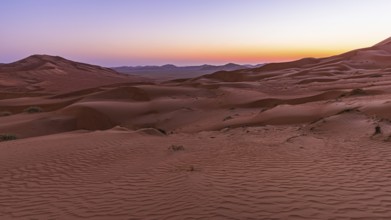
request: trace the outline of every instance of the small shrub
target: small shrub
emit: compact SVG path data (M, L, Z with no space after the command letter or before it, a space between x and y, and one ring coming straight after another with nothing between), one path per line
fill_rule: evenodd
M191 172L195 171L195 169L193 165L190 165L188 171Z
M224 118L223 121L225 121L233 119L233 117L232 116L228 116Z
M163 129L159 128L156 128L159 132L165 135L167 135L167 132Z
M367 93L365 90L358 88L354 89L350 92L351 97L352 96L359 95L366 95Z
M375 128L375 133L372 135L377 135L382 133L381 128L378 124Z
M361 111L357 108L359 107L355 107L353 108L348 108L341 111L337 113L337 115L347 113L355 112L359 112Z
M2 141L6 141L15 140L18 138L14 135L12 134L0 134L0 142Z
M0 117L2 117L12 115L12 113L8 111L2 111L4 112L0 112Z
M181 145L171 145L169 148L169 150L174 151L183 151L184 149L185 148Z
M28 109L23 110L28 113L38 113L43 111L44 110L40 107L36 106L32 106L30 107L26 108Z

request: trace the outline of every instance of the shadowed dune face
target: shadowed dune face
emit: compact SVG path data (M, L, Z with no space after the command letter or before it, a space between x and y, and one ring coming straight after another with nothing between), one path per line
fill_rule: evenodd
M307 59L286 63L269 64L259 68L234 71L222 71L188 80L176 80L160 83L135 83L134 78L118 74L109 69L67 61L59 57L33 56L18 62L0 66L0 132L22 140L0 142L0 216L6 219L72 219L76 218L107 219L179 219L190 218L213 219L349 219L387 219L391 217L390 186L391 177L385 172L390 169L391 115L391 52L389 39L372 47L322 59ZM30 107L41 111L27 111Z

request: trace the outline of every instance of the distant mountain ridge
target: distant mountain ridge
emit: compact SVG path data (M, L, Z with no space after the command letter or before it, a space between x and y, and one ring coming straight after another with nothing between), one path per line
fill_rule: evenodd
M192 78L211 73L221 71L233 71L243 69L252 68L256 68L261 66L264 64L252 65L241 65L233 63L229 63L224 65L210 65L206 64L197 66L177 66L172 64L168 64L160 66L131 66L113 67L112 69L118 72L123 73L137 75L157 79L162 79L185 78Z

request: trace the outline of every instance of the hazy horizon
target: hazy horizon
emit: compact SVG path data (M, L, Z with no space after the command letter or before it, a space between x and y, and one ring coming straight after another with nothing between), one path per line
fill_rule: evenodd
M208 65L217 66L221 66L229 64L246 65L250 65L254 66L262 64L267 64L265 63L247 63L227 62L216 62L214 63L195 63L186 65L186 64L165 63L151 64L142 64L126 65L128 64L113 66L107 66L101 65L101 66L110 68L121 67L141 67L158 66L173 65L177 67L184 67L197 66ZM91 62L80 60L76 60L69 57L62 56L57 54L32 54L25 57L17 58L19 59L8 61L10 62L0 62L0 64L4 64L16 62L27 58L33 56L58 56L63 58L69 60L77 62L81 62L94 65L99 65L99 64Z
M125 66L139 66L173 64L179 66L201 65L205 64L222 65L229 63L246 64L255 64L295 60L306 57L324 57L341 53L354 49L371 46L389 37L391 33L387 28L391 17L388 11L391 2L384 0L365 1L343 0L335 0L324 2L304 0L291 1L283 0L272 1L256 0L243 1L235 0L229 2L220 0L211 1L201 0L181 1L177 0L161 1L163 0L108 1L42 0L38 4L32 0L4 0L0 11L0 20L2 37L0 41L0 63L13 62L34 54L43 54L56 55L69 59L108 67Z

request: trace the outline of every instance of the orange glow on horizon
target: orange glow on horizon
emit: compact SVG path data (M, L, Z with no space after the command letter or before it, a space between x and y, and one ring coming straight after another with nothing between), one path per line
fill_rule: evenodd
M112 59L129 60L151 60L161 61L164 63L200 63L224 63L231 62L244 64L247 63L251 64L267 62L282 62L295 60L310 57L319 58L337 55L351 50L354 48L344 48L340 47L336 49L304 48L251 48L247 47L225 48L209 48L205 47L201 48L153 48L140 50L116 49L115 47L110 50L105 50L104 54L107 54L107 57ZM103 49L99 52L103 53ZM99 51L94 51L94 53Z
M114 42L112 41L105 44L100 44L99 47L92 47L88 45L76 48L71 46L67 47L67 53L72 53L79 58L88 57L94 57L96 61L106 60L119 61L120 65L128 65L131 63L136 63L136 65L161 65L169 63L177 65L221 64L232 62L240 64L254 64L274 62L283 62L296 60L310 57L319 58L337 55L355 49L370 46L371 43L363 44L359 45L355 44L337 43L333 45L332 43L320 45L316 43L307 44L301 43L294 44L290 42L269 44L262 42L255 46L249 43L247 45L236 42L222 42L219 44L212 44L207 42L195 43L191 45L178 42L172 42L165 44L150 44L147 46L133 42L125 41L120 41Z

